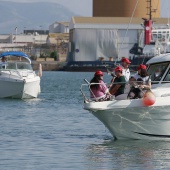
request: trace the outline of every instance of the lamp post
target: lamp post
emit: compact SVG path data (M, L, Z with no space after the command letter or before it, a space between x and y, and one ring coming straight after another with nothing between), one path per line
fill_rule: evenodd
M16 39L17 37L17 30L18 28L16 26L15 31L15 43L17 43Z
M40 42L42 45L42 25L40 25Z
M40 55L41 57L41 53L42 41L42 25L40 25Z
M24 39L26 45L26 28L25 26L23 31Z

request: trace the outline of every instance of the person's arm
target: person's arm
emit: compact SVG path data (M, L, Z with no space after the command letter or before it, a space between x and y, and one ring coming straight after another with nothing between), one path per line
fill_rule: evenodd
M151 89L151 82L149 81L147 85L139 85L139 87L143 89L148 89L146 90Z
M137 80L133 77L132 76L129 80L129 84L133 86L134 86L134 81L135 81Z
M101 85L100 84L101 90L104 94L106 94L111 95L108 88L104 82L102 81L100 81Z
M107 95L111 95L111 94L107 88L106 93Z

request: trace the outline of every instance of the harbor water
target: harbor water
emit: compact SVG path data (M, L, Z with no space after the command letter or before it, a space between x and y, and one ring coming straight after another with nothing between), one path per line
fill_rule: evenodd
M5 170L81 170L111 170L115 169L119 170L124 169L128 170L145 169L149 170L162 169L169 169L170 165L170 142L156 141L132 140L120 140L114 141L110 133L101 122L90 113L83 109L83 99L80 90L80 85L85 82L83 80L85 77L89 81L93 76L94 73L53 72L48 71L43 73L41 84L41 93L38 99L25 100L7 99L0 99L0 154L0 169ZM107 83L111 78L110 76L105 74L104 79Z

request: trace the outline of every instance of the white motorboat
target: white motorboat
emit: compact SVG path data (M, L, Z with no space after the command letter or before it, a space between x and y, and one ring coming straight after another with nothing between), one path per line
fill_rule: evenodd
M24 99L37 98L37 97L40 92L40 76L35 73L32 68L30 58L24 53L16 51L13 51L9 52L4 52L0 54L0 58L3 59L8 59L4 62L0 62L0 98L17 98ZM40 69L40 73L42 73L41 71Z
M151 91L155 96L156 102L149 105L144 104L144 99L127 99L127 94L123 94L119 99L114 99L110 101L105 101L101 102L95 101L91 101L89 97L89 90L85 89L87 88L89 89L90 84L84 84L81 86L81 90L84 100L84 109L88 110L102 122L116 139L136 139L159 140L170 140L170 54L163 54L154 57L147 62L148 66L147 72L151 75L152 85Z

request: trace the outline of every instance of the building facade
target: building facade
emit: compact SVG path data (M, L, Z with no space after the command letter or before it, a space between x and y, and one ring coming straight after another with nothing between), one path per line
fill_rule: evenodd
M69 33L69 22L56 22L52 24L49 26L49 33Z

